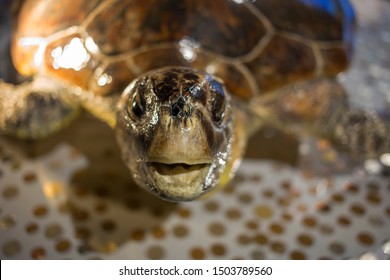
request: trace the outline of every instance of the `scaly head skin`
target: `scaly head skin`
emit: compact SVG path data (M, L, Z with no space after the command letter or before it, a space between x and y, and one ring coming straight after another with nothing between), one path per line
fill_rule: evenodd
M226 173L231 173L232 165L232 150L234 150L234 116L230 102L230 98L222 84L213 77L205 73L182 67L169 67L148 73L134 81L124 92L119 103L117 122L117 137L122 151L123 157L135 180L140 186L166 200L175 201L189 201L199 198L217 187Z

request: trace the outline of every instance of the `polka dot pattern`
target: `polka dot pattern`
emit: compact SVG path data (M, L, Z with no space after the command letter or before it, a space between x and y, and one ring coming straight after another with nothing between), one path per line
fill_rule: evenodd
M390 189L386 181L345 181L336 177L318 181L312 176L292 177L296 169L278 164L277 170L284 176L277 177L271 176L274 166L269 163L245 163L228 191L222 191L207 199L189 203L170 203L162 201L137 188L129 181L125 170L124 175L108 172L101 178L93 179L94 174L83 168L74 172L69 181L58 180L63 187L68 189L68 199L53 204L53 197L39 187L45 184L32 167L21 167L14 173L20 183L2 184L0 191L1 204L5 206L0 213L0 228L8 238L0 241L2 256L9 258L28 258L35 259L58 258L100 258L99 253L115 255L119 248L125 252L127 245L132 252L126 258L167 259L173 258L196 259L322 259L370 258L369 251L379 246L383 255L390 256L389 237L380 233L390 228L390 209L387 202L390 198ZM51 160L48 167L58 172L72 168L69 162L60 160L68 153L72 154L72 161L82 161L81 152L76 157L67 148L52 156L56 161ZM29 195L29 201L23 205L25 216L12 214L12 207L17 207L22 199ZM37 238L47 241L25 247L24 241L30 238ZM20 228L24 239L14 239L12 231ZM109 181L115 181L118 187L104 190L103 186L109 185ZM318 196L318 186L327 190ZM355 236L346 239L342 236Z

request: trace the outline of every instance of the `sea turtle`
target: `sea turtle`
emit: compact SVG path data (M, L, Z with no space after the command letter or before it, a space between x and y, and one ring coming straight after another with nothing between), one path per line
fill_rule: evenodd
M79 0L26 0L19 7L12 40L12 56L15 67L21 75L32 77L29 81L16 86L3 82L0 87L0 129L3 133L24 138L41 138L54 132L73 120L80 108L85 109L110 125L116 132L123 158L137 184L164 199L172 201L191 201L214 191L227 183L239 166L247 141L251 134L266 123L297 133L308 132L318 137L327 138L340 148L363 157L376 157L390 150L390 126L379 113L350 108L345 92L336 79L337 74L346 69L351 58L355 23L354 11L348 0Z

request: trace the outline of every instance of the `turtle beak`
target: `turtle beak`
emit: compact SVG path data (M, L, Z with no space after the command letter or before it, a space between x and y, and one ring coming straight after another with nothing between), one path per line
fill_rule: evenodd
M182 99L178 99L166 111L162 110L160 117L160 123L155 132L154 139L150 144L147 154L147 167L155 186L155 190L161 196L171 200L193 200L202 195L205 191L205 179L208 175L212 163L213 153L202 124L196 114L193 114L193 109Z
M201 196L204 192L204 180L209 172L211 163L197 164L191 164L181 163L169 164L158 162L150 162L148 165L149 172L155 183L155 192L163 198L172 201L191 201Z

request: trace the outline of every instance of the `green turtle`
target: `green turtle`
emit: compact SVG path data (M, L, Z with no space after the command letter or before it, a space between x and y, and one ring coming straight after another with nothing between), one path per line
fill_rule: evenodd
M347 0L148 0L60 0L25 0L20 6L15 21L11 51L14 64L20 74L31 78L29 82L13 85L2 82L0 88L0 131L5 134L34 139L45 137L63 127L75 118L81 107L108 124L115 130L124 161L137 184L153 194L170 201L191 201L211 193L228 183L239 166L248 138L265 123L300 134L308 132L315 136L329 139L335 146L352 154L367 157L376 157L390 151L390 128L384 117L377 113L355 109L349 105L346 93L337 81L337 75L346 69L351 59L355 21L353 9Z

